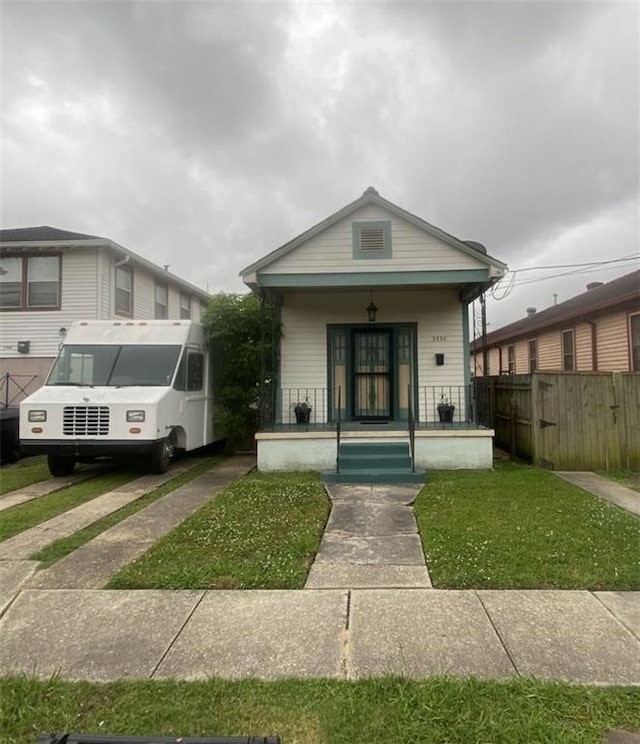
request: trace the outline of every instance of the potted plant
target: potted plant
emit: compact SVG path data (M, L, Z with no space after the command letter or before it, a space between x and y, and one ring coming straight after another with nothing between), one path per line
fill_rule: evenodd
M440 401L437 407L440 422L445 423L452 423L454 415L455 409L455 405L450 403L447 396L443 394L440 398Z
M296 422L299 424L307 424L309 423L311 411L312 409L307 400L296 404L294 410L296 418Z

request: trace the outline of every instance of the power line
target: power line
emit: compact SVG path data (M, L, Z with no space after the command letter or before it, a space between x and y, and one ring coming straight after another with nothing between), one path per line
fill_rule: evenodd
M580 275L605 270L607 265L640 260L640 255L633 254L603 261L597 261L571 264L553 265L534 267L527 267L511 271L489 290L492 296L497 302L505 299L510 295L514 288L530 284L571 275ZM517 274L526 271L555 269L556 268L571 268L580 270L558 273L536 278L525 278L516 282Z
M622 262L632 260L640 260L640 254L631 254L627 256L601 261L595 261L580 263L565 264L520 268L511 270L514 273L518 273L526 271L533 271L550 269L563 268L580 267L602 265L612 263Z

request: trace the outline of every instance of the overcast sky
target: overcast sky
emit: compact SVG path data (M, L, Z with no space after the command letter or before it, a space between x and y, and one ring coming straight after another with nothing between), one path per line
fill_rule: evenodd
M638 267L639 98L638 9L637 2L341 2L78 2L2 3L2 112L0 222L3 228L46 225L106 236L211 292L245 290L237 274L243 268L375 186L382 196L462 239L478 240L512 269L637 257L589 272L521 285L545 272L518 273L506 299L488 302L489 331L524 315L529 304L541 309L581 292L588 281L608 280Z

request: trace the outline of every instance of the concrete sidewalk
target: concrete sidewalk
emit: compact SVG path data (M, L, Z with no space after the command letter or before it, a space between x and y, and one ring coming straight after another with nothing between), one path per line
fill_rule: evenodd
M199 679L209 677L274 679L284 677L323 677L353 679L393 674L419 679L435 675L471 676L486 679L507 679L518 675L596 685L640 685L640 593L592 593L584 591L448 591L424 589L306 590L292 591L172 591L26 590L21 592L0 621L0 674L27 674L102 681L124 678L162 678Z

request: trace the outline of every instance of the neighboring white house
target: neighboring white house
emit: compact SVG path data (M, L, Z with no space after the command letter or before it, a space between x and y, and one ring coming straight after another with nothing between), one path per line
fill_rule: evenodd
M71 322L80 319L119 319L123 321L162 318L172 319L189 318L198 321L210 298L209 294L109 239L44 226L0 230L0 384L4 384L2 403L6 393L14 404L24 397L16 384L7 392L6 373L16 377L16 383L28 385L28 393L41 385Z
M371 186L360 198L240 272L244 282L258 295L278 305L282 324L278 388L272 404L274 415L257 437L259 469L265 470L314 468L328 471L337 464L337 428L348 445L408 441L415 422L415 464L420 467L491 467L492 433L475 425L469 384L468 347L468 304L507 272L505 264L489 256L480 244L457 239L381 197ZM453 423L439 422L438 403L455 404ZM307 403L311 410L308 424L296 424L295 404Z

